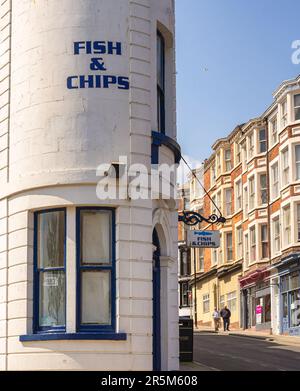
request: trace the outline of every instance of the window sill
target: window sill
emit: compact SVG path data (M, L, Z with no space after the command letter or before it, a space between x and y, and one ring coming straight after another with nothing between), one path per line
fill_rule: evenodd
M41 333L39 334L23 335L19 337L20 342L44 341L70 340L102 340L123 341L127 341L127 333Z

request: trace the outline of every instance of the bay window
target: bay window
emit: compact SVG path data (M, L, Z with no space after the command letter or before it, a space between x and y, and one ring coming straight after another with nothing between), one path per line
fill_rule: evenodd
M278 136L277 121L277 117L273 118L275 119L272 119L270 124L271 128L271 139L272 145L274 145L276 144L278 140Z
M267 175L265 174L261 174L260 177L260 205L263 205L268 203L268 193L267 186Z
M254 177L253 177L249 179L249 206L250 210L254 208L255 206L255 181Z
M300 242L300 204L297 204L297 241Z
M284 129L285 126L286 128L288 115L287 106L287 99L285 99L281 105L281 125Z
M77 315L77 329L80 331L99 331L107 329L114 329L115 325L113 299L114 285L114 257L112 244L114 240L113 227L113 211L109 210L93 208L78 208L77 213L77 239L79 248L77 255L78 259L77 274L78 293L77 302L78 306Z
M251 159L254 155L254 147L255 149L254 142L254 133L252 132L248 139L249 145L249 158Z
M247 268L249 265L249 238L248 234L245 234L245 267Z
M264 259L268 258L268 229L267 224L264 224L260 226L261 230L261 258Z
M282 185L285 186L289 183L289 152L287 147L282 153Z
M226 205L225 206L226 216L230 216L232 213L232 189L230 188L225 190L225 201Z
M237 228L236 232L237 250L237 259L241 259L243 255L243 235L242 226L241 226Z
M250 228L250 259L251 263L255 262L256 260L256 231L255 226Z
M228 172L232 169L231 158L231 149L227 149L226 151L225 149L225 171Z
M235 210L237 211L241 209L242 209L242 182L240 179L236 184L236 190L235 188L236 196L236 205Z
M273 228L274 246L274 252L275 254L279 252L280 252L280 221L279 216L273 219Z
M274 199L278 197L279 195L279 176L278 163L275 163L271 168L271 184L272 198Z
M259 132L259 153L265 153L267 150L267 144L266 129L260 129Z
M290 206L288 206L283 209L283 228L284 232L283 233L284 245L287 246L291 243L291 211Z
M226 254L227 262L229 262L233 260L233 256L232 239L232 233L227 233L226 236Z
M295 121L296 121L300 120L300 94L296 94L298 95L294 95L294 111Z
M300 145L296 145L295 148L295 168L296 176L296 180L300 180Z
M65 330L66 324L66 296L65 287L66 283L65 272L65 246L66 236L65 209L45 211L35 213L34 224L35 247L34 254L34 332L58 330Z

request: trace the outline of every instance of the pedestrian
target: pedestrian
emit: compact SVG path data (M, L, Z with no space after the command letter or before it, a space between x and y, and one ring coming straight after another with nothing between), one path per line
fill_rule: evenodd
M224 330L225 331L230 331L229 327L230 325L230 321L231 313L227 306L226 306L221 310L220 314L223 320Z
M219 331L220 323L220 314L217 308L215 308L213 314L212 313L214 323L215 331L217 332Z

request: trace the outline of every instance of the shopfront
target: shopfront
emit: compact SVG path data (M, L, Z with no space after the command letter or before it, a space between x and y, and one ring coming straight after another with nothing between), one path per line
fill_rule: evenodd
M254 329L258 331L263 330L269 330L271 327L271 290L269 278L269 273L265 268L260 270L257 270L240 279L241 293L241 307L242 327L245 329Z
M295 254L284 260L278 266L280 296L280 331L282 334L295 335L300 335L300 271L299 254Z

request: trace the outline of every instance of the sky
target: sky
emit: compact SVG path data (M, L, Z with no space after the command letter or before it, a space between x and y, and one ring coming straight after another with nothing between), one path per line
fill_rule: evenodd
M300 74L300 65L293 64L292 55L295 50L291 48L293 42L300 39L300 0L176 0L177 104L178 130L178 140L181 146L183 155L187 157L193 168L211 155L211 147L215 140L226 136L239 124L261 115L273 101L272 93L284 80L293 78Z

